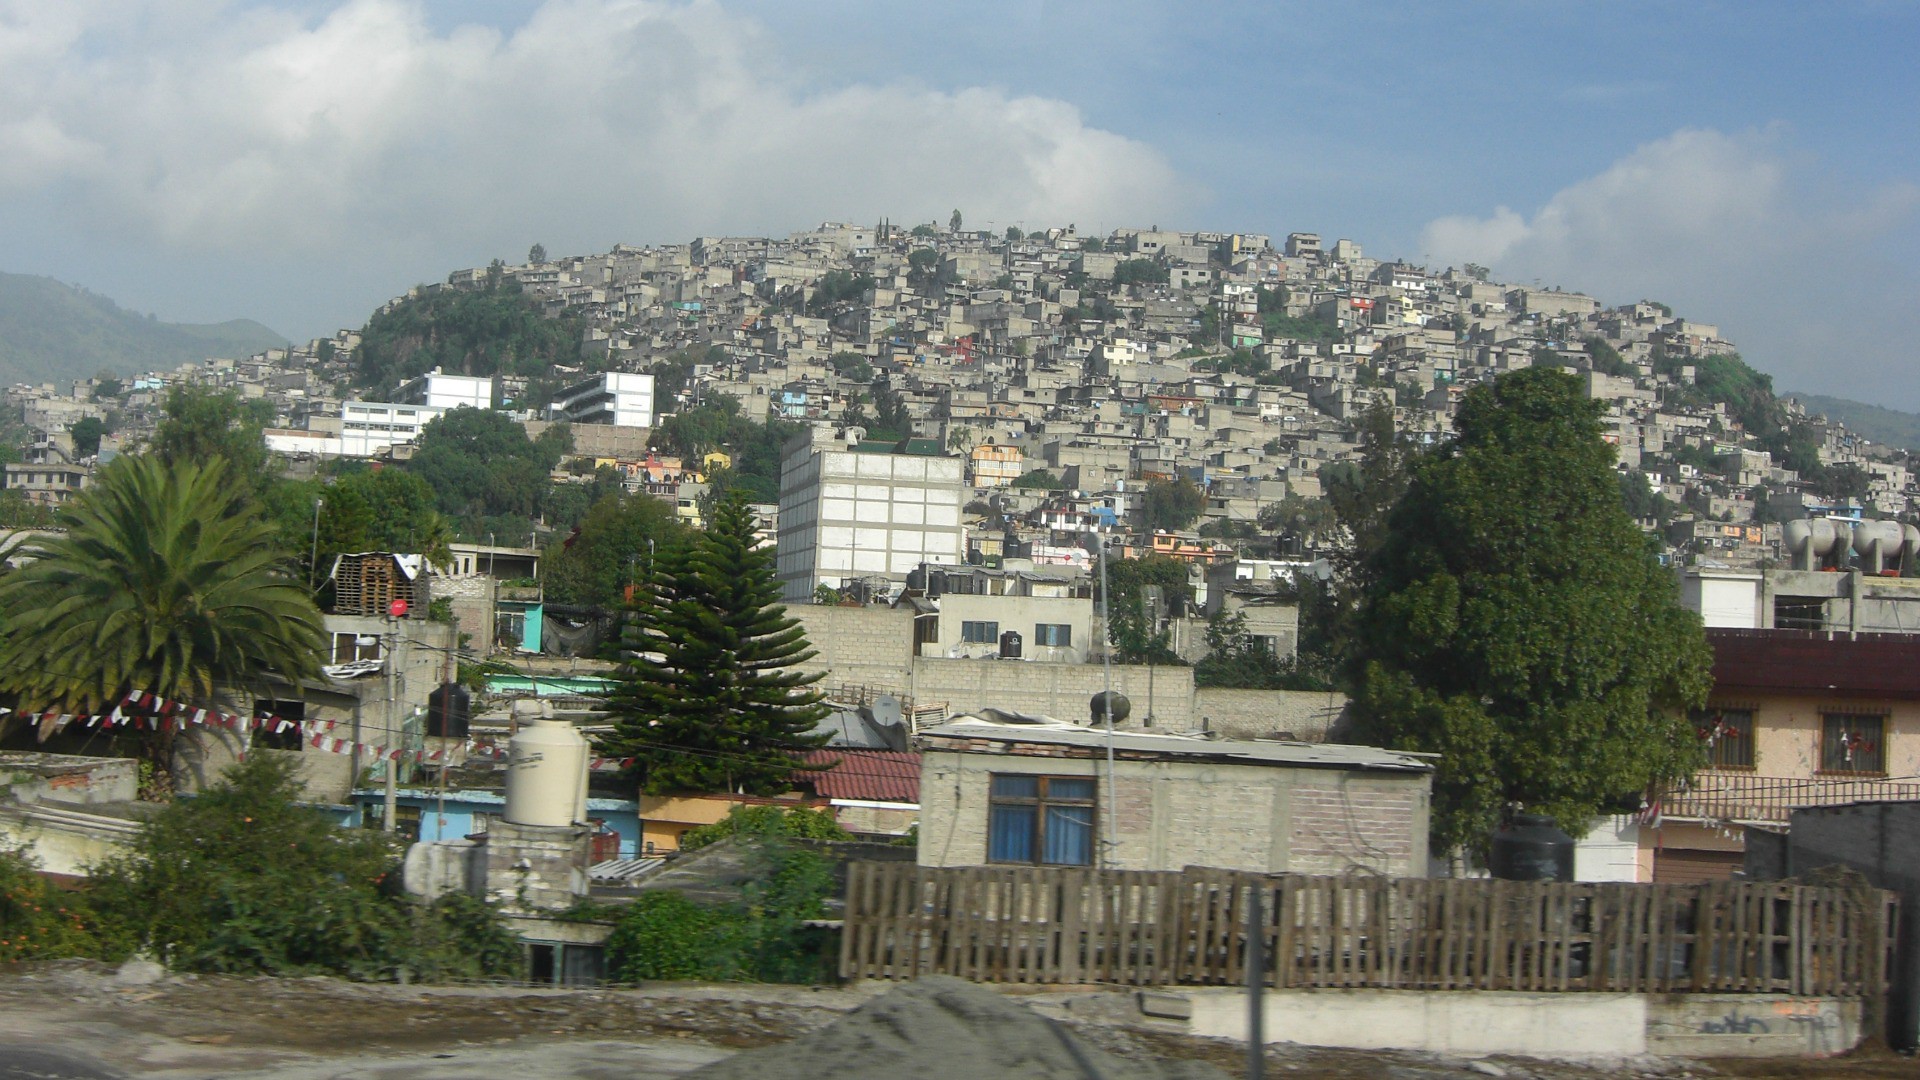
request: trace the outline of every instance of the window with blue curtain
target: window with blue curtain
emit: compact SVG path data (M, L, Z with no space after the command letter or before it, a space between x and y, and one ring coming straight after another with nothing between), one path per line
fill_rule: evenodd
M988 834L988 862L1078 866L1094 864L1096 783L1091 778L998 774L991 777Z

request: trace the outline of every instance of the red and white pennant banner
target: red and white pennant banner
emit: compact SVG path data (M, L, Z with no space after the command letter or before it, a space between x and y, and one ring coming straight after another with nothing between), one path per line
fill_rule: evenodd
M326 734L338 728L338 721L298 722L270 714L251 717L194 707L143 692L129 694L105 714L63 714L49 711L38 718L61 725L78 722L90 728L120 726L157 731L194 725L218 727L238 732L264 730L280 735L299 726L308 745L335 754L358 753L373 760L439 763L451 756L447 749L406 749L336 738ZM507 747L490 741L467 740L463 746L469 754L501 759L507 755ZM598 772L618 772L631 767L636 759L592 758L588 768Z

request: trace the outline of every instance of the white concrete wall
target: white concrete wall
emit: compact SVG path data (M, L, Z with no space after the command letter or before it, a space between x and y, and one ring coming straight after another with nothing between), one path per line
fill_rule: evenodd
M1640 995L1584 993L1439 992L1329 989L1267 992L1262 1005L1266 1041L1364 1049L1410 1049L1442 1054L1625 1057L1647 1052L1647 1005ZM1244 1040L1248 1037L1248 1009L1244 990L1207 988L1191 990L1193 1035Z
M1651 1053L1701 1057L1824 1056L1850 1051L1862 1038L1859 1000L1751 994L1683 994L1551 993L1316 989L1267 991L1262 1004L1266 1042L1367 1049L1401 1049L1443 1054L1619 1058ZM1249 1032L1245 990L1221 987L1181 991L1191 1005L1191 1034L1245 1041Z
M1576 843L1574 854L1574 880L1581 882L1636 882L1650 880L1650 873L1643 876L1640 865L1639 826L1627 815L1616 815L1596 819L1589 833Z

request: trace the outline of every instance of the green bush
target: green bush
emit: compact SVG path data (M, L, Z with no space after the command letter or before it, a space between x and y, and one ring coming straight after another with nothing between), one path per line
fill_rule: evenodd
M91 956L102 956L103 950L94 915L81 895L60 890L37 872L37 864L25 847L0 846L0 962Z
M291 762L277 755L255 754L198 796L171 803L144 826L127 853L93 869L89 894L102 922L119 936L175 969L244 974L331 974L361 979L478 977L513 973L519 949L489 907L471 898L455 897L420 905L393 888L399 850L384 833L343 829L316 810L300 805Z
M833 889L832 863L822 854L776 839L762 844L756 855L754 879L737 905L700 905L678 893L660 891L645 893L628 908L608 941L609 971L615 980L626 982L660 979L810 983L824 981L830 974L825 959L826 932L803 925L824 913L824 901Z
M643 894L631 905L608 940L609 971L617 981L632 982L654 979L737 981L742 977L740 967L746 917L736 909L700 906L679 893L656 891Z
M846 841L854 838L838 825L830 811L797 807L789 808L765 804L752 806L737 806L721 821L689 830L680 836L680 849L684 851L696 850L733 835L765 837L790 837L808 839Z

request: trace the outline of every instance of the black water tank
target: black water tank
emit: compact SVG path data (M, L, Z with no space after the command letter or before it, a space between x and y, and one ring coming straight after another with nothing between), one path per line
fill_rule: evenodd
M905 584L907 590L924 593L927 588L927 580L928 576L926 568L924 564L907 573Z
M1002 633L999 639L999 656L1003 659L1019 659L1022 655L1022 635L1017 631L1008 630Z
M927 576L925 596L930 599L941 597L947 591L947 574L940 570L929 570Z
M432 737L463 738L468 736L471 713L471 693L460 683L445 683L428 695L427 734Z
M1120 692L1102 691L1091 696L1089 704L1090 712L1090 722L1095 726L1104 726L1107 720L1107 713L1110 708L1113 722L1118 725L1129 718L1131 708L1130 699Z
M1507 880L1551 881L1570 882L1574 880L1574 839L1554 824L1552 817L1533 814L1515 814L1493 834L1489 856L1489 870L1492 877Z

